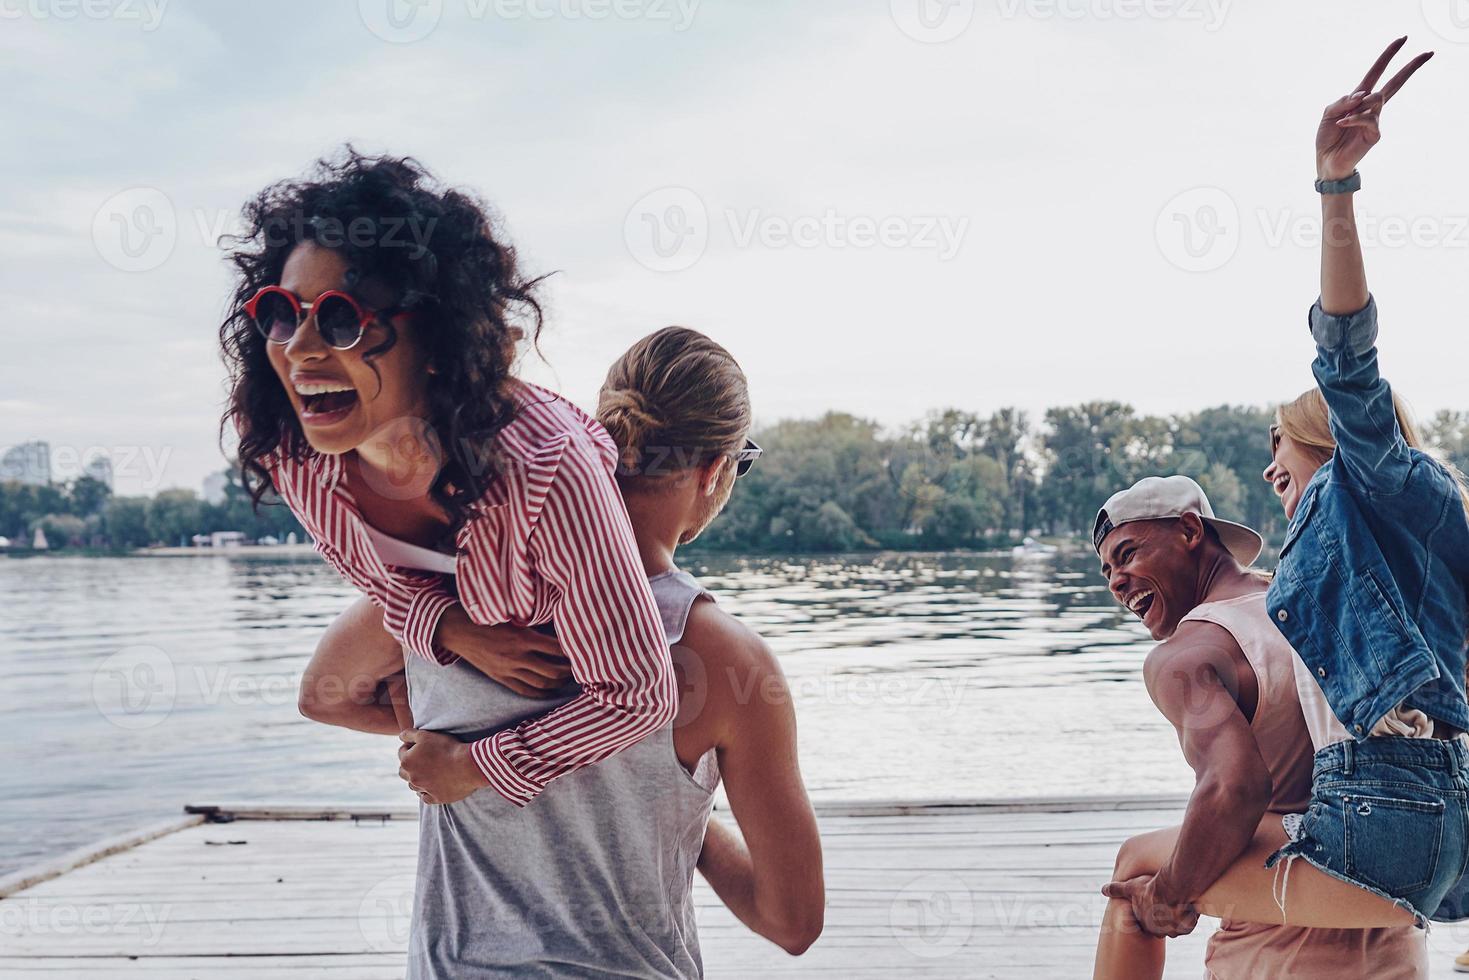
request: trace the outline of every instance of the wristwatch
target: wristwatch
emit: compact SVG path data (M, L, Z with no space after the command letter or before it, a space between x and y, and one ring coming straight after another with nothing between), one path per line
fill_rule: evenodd
M1339 194L1355 192L1361 188L1361 179L1359 171L1355 170L1347 177L1337 180L1327 180L1317 179L1314 186L1317 192L1323 194Z

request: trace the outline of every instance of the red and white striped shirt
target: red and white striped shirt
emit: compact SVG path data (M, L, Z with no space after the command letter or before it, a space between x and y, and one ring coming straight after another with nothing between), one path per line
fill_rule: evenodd
M341 456L309 452L303 463L282 458L280 449L265 462L277 491L308 531L325 560L384 611L385 628L412 653L446 664L456 656L432 641L441 613L457 601L474 623L533 626L555 621L558 638L583 693L563 706L471 745L472 755L493 788L517 806L527 805L551 780L616 753L672 721L676 710L676 686L669 649L623 501L615 482L616 446L599 423L559 396L523 382L513 394L518 414L496 437L500 470L458 534L459 556L454 577L383 563L366 533L364 520L345 483Z

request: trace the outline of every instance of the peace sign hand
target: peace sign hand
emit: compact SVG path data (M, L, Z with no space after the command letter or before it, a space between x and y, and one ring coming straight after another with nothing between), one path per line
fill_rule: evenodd
M1393 42L1376 61L1352 94L1336 101L1326 108L1317 132L1316 143L1317 174L1322 180L1339 180L1350 176L1360 161L1380 138L1379 117L1382 107L1434 53L1430 51L1417 56L1395 75L1378 92L1373 90L1381 76L1407 40L1406 36Z

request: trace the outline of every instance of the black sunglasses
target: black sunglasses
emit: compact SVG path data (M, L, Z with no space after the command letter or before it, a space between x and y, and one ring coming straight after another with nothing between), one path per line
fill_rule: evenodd
M736 478L741 477L747 474L756 460L763 455L763 449L756 444L752 439L747 439L744 447L730 454L736 463Z

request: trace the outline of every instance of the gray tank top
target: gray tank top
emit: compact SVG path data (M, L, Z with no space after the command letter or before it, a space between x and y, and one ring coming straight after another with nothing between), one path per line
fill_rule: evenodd
M719 777L715 751L706 753L691 776L675 754L672 723L616 755L553 781L527 808L519 809L488 788L452 805L421 806L416 892L409 941L409 979L464 980L485 977L547 978L556 977L695 978L703 976L692 897L693 877ZM441 666L412 656L406 658L410 705L418 728L451 733L467 741L487 736L569 701L577 692L574 684L553 700L522 698L464 663ZM692 604L707 593L691 575L676 569L649 579L670 645L681 640Z

